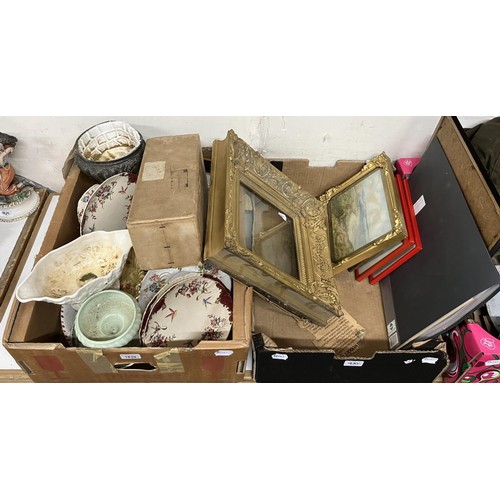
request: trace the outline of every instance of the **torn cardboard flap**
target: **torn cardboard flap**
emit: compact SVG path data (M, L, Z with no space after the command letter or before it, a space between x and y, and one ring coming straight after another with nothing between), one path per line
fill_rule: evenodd
M366 330L343 308L343 316L339 317L332 317L328 322L326 326L322 327L307 320L297 318L298 325L312 333L316 339L313 342L316 347L320 349L331 349L339 356L347 356L356 351L364 337Z

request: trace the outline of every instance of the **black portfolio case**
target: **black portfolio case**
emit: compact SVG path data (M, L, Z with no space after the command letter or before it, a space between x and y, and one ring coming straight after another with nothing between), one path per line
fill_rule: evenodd
M413 201L424 206L416 216L422 242L422 251L393 272L380 283L389 338L391 348L405 348L414 341L432 338L450 329L500 291L500 278L465 198L440 139L436 133L418 165L408 179Z

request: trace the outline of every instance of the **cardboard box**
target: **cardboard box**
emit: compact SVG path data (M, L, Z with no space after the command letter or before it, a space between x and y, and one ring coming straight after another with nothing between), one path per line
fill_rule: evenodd
M142 269L146 270L195 265L202 261L206 214L207 194L207 181L204 166L199 135L181 135L175 136L150 138L147 141L128 218L127 225L134 247L139 265Z
M16 299L9 316L3 338L3 345L34 382L235 382L243 380L251 335L252 290L234 280L233 291L233 327L231 340L221 341L203 341L193 348L145 348L129 347L100 350L84 348L67 348L61 342L60 307L46 302L32 302L20 304ZM38 258L78 237L79 227L76 215L76 205L79 198L93 182L73 164L68 176L50 225L39 253Z
M256 295L254 302L253 372L256 382L428 382L436 380L449 364L444 346L400 351L390 351L379 284L371 285L367 282L357 282L353 272L345 271L336 276L336 283L339 293L341 306L360 324L365 328L365 336L359 343L352 339L339 356L334 349L318 348L318 337L313 330L303 327L297 317L281 309ZM342 182L356 173L362 166L363 162L338 162L335 167L309 167L306 159L283 162L283 172L316 197L330 187ZM266 341L266 337L272 341L272 347Z

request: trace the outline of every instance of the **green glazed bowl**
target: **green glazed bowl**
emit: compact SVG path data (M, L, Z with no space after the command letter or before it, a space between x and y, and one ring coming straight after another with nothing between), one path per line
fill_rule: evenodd
M94 348L111 348L122 347L130 343L137 336L141 320L141 311L138 303L131 295L119 290L105 290L88 297L77 312L74 328L76 336L83 346Z

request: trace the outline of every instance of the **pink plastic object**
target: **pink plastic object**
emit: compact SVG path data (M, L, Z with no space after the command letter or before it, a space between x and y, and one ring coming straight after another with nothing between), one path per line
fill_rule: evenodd
M410 176L414 169L420 162L422 158L401 158L396 160L395 164L396 170L399 174L405 178Z
M450 353L449 351L450 364L443 376L444 382L456 383L457 382L469 383L500 382L500 341L491 335L476 323L469 323L459 328L455 328L450 335Z

